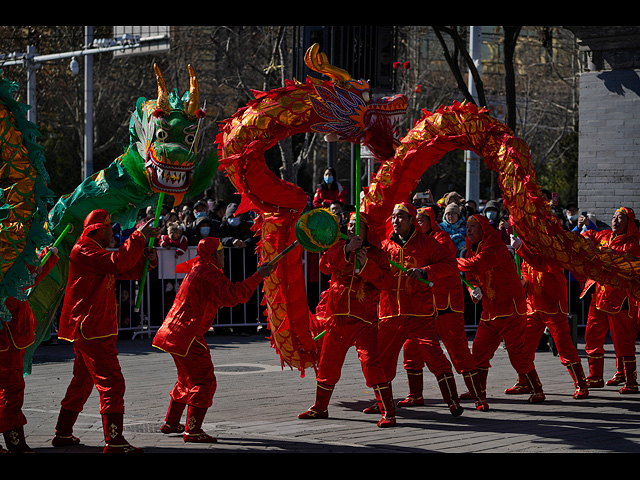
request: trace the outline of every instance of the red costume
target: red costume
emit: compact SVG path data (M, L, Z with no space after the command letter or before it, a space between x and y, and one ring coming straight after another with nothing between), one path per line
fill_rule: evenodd
M432 288L436 310L436 329L448 352L455 370L462 376L470 392L474 393L477 410L488 410L488 405L480 386L478 374L465 331L463 286L457 268L455 272L438 279ZM422 370L424 365L417 346L413 341L406 341L403 348L404 360L404 367L407 373L409 384L409 393L406 399L399 402L398 406L420 405L424 404L422 393L423 389ZM448 233L441 229L437 222L435 213L431 207L418 208L417 213L427 216L431 227L427 234L432 237L439 243L439 248L448 253L455 263L457 250Z
M37 321L27 300L19 300L13 297L8 297L4 302L11 315L10 321L0 324L0 429L10 452L32 452L25 440L23 428L27 421L22 409L24 400L25 388L23 360L25 349L34 343ZM35 277L33 286L43 279L57 262L59 257L53 253L41 270ZM42 259L49 249L45 249L38 255Z
M136 229L117 251L107 251L101 239L113 230L107 210L98 209L91 212L85 219L83 233L69 254L69 275L59 322L58 338L73 343L75 357L72 380L61 403L61 410L53 442L54 446L64 446L80 442L72 433L73 425L84 406L95 385L100 395L99 409L102 416L106 443L105 452L118 451L137 451L122 436L125 382L117 357L116 345L118 330L118 305L114 280L139 280L143 274L145 261L145 234ZM158 260L153 260L149 266L155 267Z
M314 208L322 207L323 208L328 208L335 201L339 201L343 206L346 205L346 196L347 190L342 185L338 183L335 190L328 187L318 186L313 199L312 204Z
M462 414L451 364L441 349L436 328L436 307L434 301L434 291L431 286L413 278L396 268L394 287L380 293L380 324L378 337L381 353L381 359L389 382L395 377L399 353L407 340L411 341L419 351L420 358L431 372L436 376L443 398L454 415ZM387 253L389 259L407 269L420 269L427 280L435 284L452 275L457 275L455 259L432 237L422 234L412 225L408 238L404 239L395 233L383 242L383 248ZM413 225L416 215L416 209L409 202L395 205L394 212L405 212Z
M174 248L176 252L175 256L177 257L183 255L186 251L188 247L188 240L185 235L181 235L179 239L174 239L171 234L161 235L159 246L163 248L169 249Z
M178 380L170 393L171 401L163 429L163 433L173 433L184 432L184 440L196 442L212 442L216 440L202 431L201 426L207 410L211 405L217 386L216 378L209 348L204 336L209 330L216 317L218 309L222 307L231 307L248 301L262 280L261 275L257 270L253 275L241 282L233 283L224 275L216 254L223 249L219 239L214 237L207 237L199 241L197 249L198 256L190 262L191 266L178 291L175 300L162 325L154 337L153 346L171 354L177 367ZM186 430L179 422L184 410L188 405Z
M393 278L389 264L384 253L379 247L379 240L371 233L363 247L366 248L366 260L356 274L356 252L346 252L347 241L341 240L323 254L319 263L321 272L331 276L329 289L324 292L318 310L326 322L326 328L316 378L316 400L312 407L298 416L303 419L328 417L328 406L333 389L339 380L346 353L352 346L356 346L367 386L374 389L382 417L377 426L384 427L395 425L395 410L391 393L391 389L379 360L377 335L378 329L378 314L377 309L381 291L392 287ZM361 214L361 219L366 222L365 214Z
M527 318L524 338L525 342L525 347L533 361L543 330L547 327L555 343L562 365L566 366L574 382L575 390L573 397L577 399L588 397L588 389L581 362L575 345L572 340L568 320L568 297L567 284L564 270L560 267L549 264L542 256L534 252L518 239L516 252L522 258L521 269L527 300ZM507 389L504 393L531 393L530 388L519 378L517 382L511 389Z
M613 378L606 383L610 385L617 385L626 382L620 393L634 393L638 391L636 369L635 346L638 330L638 308L635 301L626 292L610 286L599 284L592 280L587 280L581 296L585 295L590 288L595 288L588 314L587 325L585 332L585 349L588 356L590 373L587 380L590 387L598 388L604 386L603 374L604 354L604 345L606 334L610 329L616 355L617 371ZM625 234L615 234L613 230L589 231L582 234L591 239L603 250L612 250L618 252L625 252L636 257L640 256L640 234L635 223L635 215L632 209L624 207L616 211L627 216L627 228Z
M484 215L472 215L468 220L465 258L457 258L459 271L465 273L467 281L481 290L482 314L473 343L472 351L480 374L483 390L486 390L486 382L490 361L503 339L511 364L518 374L530 387L533 393L528 402L536 403L544 400L544 394L532 358L527 352L523 338L526 319L526 297L513 260L506 246ZM469 237L478 231L480 238L474 242ZM478 294L471 289L474 302L478 302Z

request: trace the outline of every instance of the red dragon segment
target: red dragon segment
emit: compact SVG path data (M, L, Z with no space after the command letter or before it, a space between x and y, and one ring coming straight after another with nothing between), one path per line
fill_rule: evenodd
M483 158L487 167L497 172L498 181L504 202L518 235L528 246L558 265L574 273L627 291L640 300L640 259L626 254L602 251L590 241L572 232L565 231L553 214L538 184L528 145L504 125L488 115L486 109L478 109L475 105L455 103L451 106L442 106L434 113L424 111L422 117L402 140L393 159L382 164L365 195L361 209L375 219L381 235L384 235L384 223L391 213L394 202L408 199L422 175L430 166L440 161L446 152L457 149L473 151Z
M394 119L384 114L403 112L406 99L401 96L390 98L380 103L368 101L369 92L362 82L355 82L342 70L329 66L315 45L307 53L306 60L309 67L331 76L332 82L307 79L306 83L288 81L284 88L256 94L256 98L223 124L217 141L221 166L243 197L242 210L255 209L260 214L257 224L262 236L259 248L262 261L269 261L295 240L295 224L306 204L306 196L300 188L277 177L266 167L263 154L279 140L295 133L313 131L325 133L327 139L366 143L383 161L362 201L361 211L368 213L381 236L385 236L385 225L395 203L409 199L424 172L439 161L448 151L459 149L473 151L483 158L488 168L496 171L505 204L518 235L533 249L572 272L628 291L640 300L640 259L623 254L601 251L589 241L571 232L564 231L552 213L537 182L528 146L505 126L474 105L455 103L451 106L442 106L434 113L424 111L422 117L396 146L393 141ZM322 330L322 321L310 313L307 303L300 249L295 249L280 261L275 271L264 285L273 345L279 352L283 362L302 371L315 365L316 343L312 337Z
M402 95L371 101L370 86L364 81L351 79L348 73L327 63L325 55L318 52L318 46L314 45L307 52L305 60L309 68L329 76L331 80L308 78L305 83L287 80L284 87L265 92L254 92L255 98L222 124L217 140L220 166L242 197L238 212L253 210L260 214L255 224L262 234L258 248L262 261L269 261L295 240L295 225L307 203L306 193L299 187L276 176L265 164L264 153L280 140L298 133L311 132L323 133L329 139L365 144L374 151L388 159L393 153L394 135L398 135L396 123L406 110L406 98ZM312 337L322 331L318 321L310 311L306 299L301 254L301 249L296 248L279 262L273 274L264 282L265 300L268 312L272 344L278 351L283 362L302 371L316 365L317 342Z

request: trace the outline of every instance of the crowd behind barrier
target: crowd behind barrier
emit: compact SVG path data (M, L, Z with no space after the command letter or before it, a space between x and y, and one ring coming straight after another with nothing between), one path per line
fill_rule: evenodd
M213 200L213 192L210 188L202 199L173 208L163 207L161 219L163 227L158 245L158 267L150 271L145 282L140 307L136 309L139 281L118 281L117 294L120 308L119 331L121 335L142 336L153 336L162 323L171 306L184 275L175 273L175 266L196 256L198 240L207 235L219 237L225 249L224 274L233 282L240 282L257 271L258 258L254 248L257 237L251 228L253 222L251 212L235 215L238 203ZM464 256L467 217L479 211L488 217L507 245L510 231L508 214L499 201L491 200L479 208L473 201L465 201L457 192L450 192L437 202L429 190L414 195L412 202L416 207L433 206L440 228L448 233L457 248L457 256ZM261 304L263 295L261 286L247 303L219 309L212 328L219 331L225 329L234 333L244 333L267 327L266 306ZM319 254L303 251L302 256L307 296L310 310L314 313L323 290L329 288L329 277L319 271ZM567 272L569 310L568 319L575 344L577 340L577 328L586 327L590 296L580 299L581 284ZM333 189L319 185L314 197L308 194L308 208L325 207L339 217L344 227L354 206L341 204L345 200L339 196L341 189L339 184ZM563 222L565 229L578 232L588 228L609 228L590 214L579 215L577 206L569 203L564 210L555 205L554 213ZM480 321L482 304L473 302L465 287L465 328L468 333L474 333ZM139 224L153 218L155 208L149 207L139 212ZM123 242L127 234L118 228L116 233L117 241ZM57 335L57 319L53 319L52 336ZM328 169L325 173L325 182L334 174ZM553 198L551 192L543 191L549 198Z
M117 292L120 310L119 333L134 338L142 336L153 336L162 323L171 306L184 275L175 273L176 264L195 258L197 247L189 246L184 254L176 258L174 250L158 248L158 267L150 271L146 280L140 308L136 308L139 281L117 281ZM245 333L266 328L268 319L265 314L266 306L261 304L264 295L259 287L248 302L234 307L224 307L219 310L212 329L227 329L231 333ZM255 250L244 248L225 248L225 262L224 273L234 282L242 281L256 271L258 258ZM303 251L302 256L305 273L305 284L310 310L314 312L322 291L328 287L329 278L318 270L319 255ZM569 303L569 320L575 342L578 328L585 327L590 298L580 299L581 286L568 275ZM481 304L474 304L465 289L466 302L465 325L467 332L473 333L477 327L481 311ZM57 336L57 322L54 321L52 335Z

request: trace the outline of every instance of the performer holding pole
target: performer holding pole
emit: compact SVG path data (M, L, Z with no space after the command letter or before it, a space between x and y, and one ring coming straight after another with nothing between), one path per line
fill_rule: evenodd
M374 390L381 417L377 424L381 428L395 426L395 411L390 386L378 358L377 324L378 320L377 308L381 291L393 287L393 275L385 254L381 249L379 240L367 222L366 214L358 215L363 224L355 235L356 212L351 215L349 226L349 241L341 240L326 251L320 259L320 268L323 273L331 275L330 287L326 292L323 308L326 325L321 356L316 377L316 393L314 405L297 417L301 419L324 419L329 417L328 407L335 386L339 379L346 354L353 345L357 348L367 386ZM355 261L357 255L362 269L359 274L355 273Z
M100 394L99 410L102 417L106 445L103 451L107 453L138 453L143 451L129 444L123 436L124 401L125 381L117 357L118 314L115 285L115 279L130 280L140 278L146 258L154 268L157 263L156 250L145 248L145 239L158 235L158 229L151 226L149 221L133 232L117 252L107 250L113 236L113 232L110 216L106 210L99 209L91 212L84 220L82 234L69 254L69 274L64 301L60 315L58 338L73 343L75 357L72 379L63 398L52 445L56 447L65 447L78 444L80 440L73 435L73 426L95 386Z
M56 249L57 253L57 248L66 235L74 230L72 224L68 224L63 231L55 241L50 249L46 253L41 262L41 266L43 266L54 252L52 249Z
M271 262L261 265L254 274L241 282L232 283L222 272L224 264L224 250L218 238L207 237L199 241L197 249L198 256L192 261L188 261L191 267L180 286L172 307L153 340L153 346L171 354L176 364L178 379L170 393L170 405L161 432L167 434L182 433L184 442L207 443L214 443L218 440L204 432L202 424L207 411L212 403L217 384L210 352L204 337L215 318L219 307L230 307L248 301L262 280L270 275L273 269ZM187 419L186 426L179 422L186 407Z

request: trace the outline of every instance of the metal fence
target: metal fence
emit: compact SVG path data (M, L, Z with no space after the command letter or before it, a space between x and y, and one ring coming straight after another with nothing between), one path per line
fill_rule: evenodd
M152 336L161 325L173 302L177 291L185 275L175 273L175 266L196 256L198 249L194 246L188 248L184 254L176 258L174 249L157 248L158 258L158 268L153 269L148 273L140 309L135 308L139 281L116 281L117 296L120 308L119 331L121 335L130 335L134 338L141 336ZM265 314L266 306L261 305L263 295L261 285L248 302L232 307L221 307L212 326L213 329L231 329L235 334L266 327L267 321ZM225 248L225 264L223 272L233 282L241 281L256 271L258 258L253 249ZM318 267L319 255L305 251L302 256L307 297L311 311L315 311L321 292L328 287L329 277L321 273ZM568 320L574 330L586 326L586 321L589 299L579 299L580 285L568 276L570 312ZM465 289L465 326L467 331L473 332L477 328L481 311L481 305L473 303ZM57 334L57 322L53 321L52 336Z

